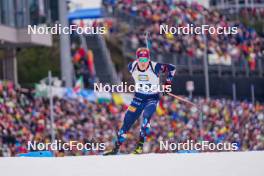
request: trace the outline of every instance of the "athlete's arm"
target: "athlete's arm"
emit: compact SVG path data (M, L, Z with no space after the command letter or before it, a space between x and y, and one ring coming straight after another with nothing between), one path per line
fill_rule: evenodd
M133 70L136 63L137 62L133 61L129 63L128 66L128 70L131 74Z
M166 82L171 82L173 78L176 71L176 69L174 65L170 64L157 63L155 67L155 73L159 74L160 72L164 73L167 72L168 74L167 79L166 77Z

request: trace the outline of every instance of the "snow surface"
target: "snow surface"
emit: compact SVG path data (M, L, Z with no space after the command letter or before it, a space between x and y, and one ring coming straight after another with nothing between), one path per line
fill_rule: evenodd
M154 154L132 155L100 156L84 156L74 157L40 158L18 157L12 157L0 158L0 175L5 176L82 176L138 176L142 175L147 176L264 176L264 151L260 152L232 152L213 153L179 154Z

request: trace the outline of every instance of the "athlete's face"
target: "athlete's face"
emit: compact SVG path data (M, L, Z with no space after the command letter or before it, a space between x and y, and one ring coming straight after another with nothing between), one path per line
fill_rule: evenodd
M149 60L146 62L142 62L138 61L138 65L141 71L142 70L146 70L149 64Z

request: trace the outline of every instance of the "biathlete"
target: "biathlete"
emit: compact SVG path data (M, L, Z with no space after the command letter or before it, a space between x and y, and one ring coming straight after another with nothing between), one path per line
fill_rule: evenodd
M104 155L113 155L118 153L119 149L122 144L126 139L126 135L131 127L140 116L143 111L143 122L141 126L139 137L139 141L133 153L135 154L139 154L143 152L143 145L145 141L146 137L150 131L150 120L153 114L156 110L156 107L159 100L159 92L156 88L160 85L160 73L167 73L166 81L166 85L170 85L172 81L173 77L175 73L175 66L169 64L165 64L154 62L150 60L150 53L149 49L145 48L139 48L136 52L137 59L128 65L128 69L132 76L135 82L136 91L133 99L125 115L123 124L117 135L117 140L113 149L105 153Z

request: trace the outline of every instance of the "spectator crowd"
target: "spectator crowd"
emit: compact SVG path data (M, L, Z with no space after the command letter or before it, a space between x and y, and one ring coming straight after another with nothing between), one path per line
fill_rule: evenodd
M227 99L215 99L207 100L203 98L194 98L193 102L199 105L202 110L201 114L197 109L181 103L167 96L161 98L157 112L153 117L151 123L151 133L148 137L144 149L145 153L155 152L160 153L159 142L160 141L184 142L188 140L200 141L203 140L216 143L223 142L237 143L240 151L264 150L264 104L254 104L244 101L239 101L235 102ZM23 153L28 152L27 147L28 141L42 142L46 143L50 142L50 118L49 101L45 98L37 98L30 92L14 89L11 83L7 82L1 82L0 87L0 156L14 156L19 153ZM54 111L56 139L64 142L77 141L83 143L91 141L106 144L107 148L111 146L116 137L116 131L122 124L127 105L117 105L113 102L90 102L85 100L71 99L65 98L54 98ZM127 136L127 140L121 149L121 152L128 153L134 149L139 136L139 121L132 128ZM80 155L89 155L100 154L104 151L91 151L85 150L79 151L74 149L70 151L54 151L56 156ZM174 151L164 151L167 152L176 152Z
M189 3L185 1L157 0L150 0L152 1L142 0L138 1L134 0L119 0L114 3L105 3L107 9L113 9L109 10L120 17L128 16L127 22L135 21L139 21L139 23L131 23L131 31L129 31L128 38L132 48L135 49L140 46L145 46L145 32L148 31L151 35L151 48L156 53L173 53L181 57L197 59L202 58L205 45L208 45L208 53L209 57L220 60L220 64L230 63L231 59L243 66L248 63L251 70L256 70L257 59L263 58L264 50L264 38L257 34L255 30L242 24L239 20L232 20L215 10L208 9L197 3ZM238 27L238 33L234 34L218 35L219 34L211 35L207 34L207 43L205 43L202 35L182 35L167 33L169 34L160 34L160 25L184 27L190 24L197 26L204 24L215 27Z

